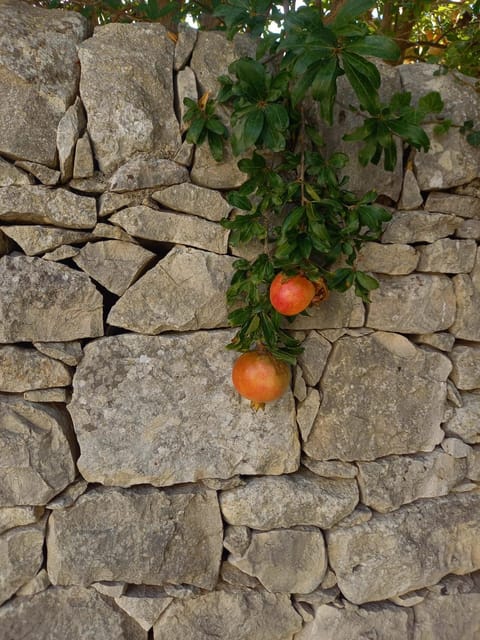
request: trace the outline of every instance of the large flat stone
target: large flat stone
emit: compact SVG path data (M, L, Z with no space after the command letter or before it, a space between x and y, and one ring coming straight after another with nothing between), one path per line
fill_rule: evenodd
M461 273L467 273L471 271L474 265L477 251L477 247L474 240L460 240L447 238L438 240L431 244L419 247L420 258L418 263L417 270L421 272L425 272L448 273L452 274Z
M170 186L160 191L156 191L152 196L160 204L171 209L199 216L217 222L228 215L232 208L219 192L211 189L208 189L186 182L180 184Z
M375 242L367 242L360 250L356 263L356 267L360 270L393 275L405 275L411 273L416 269L419 258L418 254L414 247L404 244L382 244Z
M323 393L323 400L304 449L309 457L320 460L339 459L345 461L370 460L391 454L401 454L432 450L443 439L443 432L440 427L444 414L446 398L446 381L452 366L444 355L419 349L401 335L379 332L360 338L342 337L335 343L323 376L320 388Z
M478 542L480 531L480 493L469 494L460 494L419 501L389 514L376 515L369 522L350 528L337 528L327 534L329 560L332 568L336 574L340 590L351 601L357 604L385 599L436 583L448 573L467 574L480 568L480 556Z
M111 191L120 193L153 188L158 189L159 187L172 185L183 182L189 178L188 170L184 167L171 160L166 159L159 157L152 157L140 155L130 159L117 170L110 179L109 186Z
M423 601L414 607L415 625L413 632L413 640L429 640L433 638L437 640L454 640L459 639L474 640L480 635L480 595L478 587L470 592L446 593L429 593Z
M56 510L50 516L47 540L48 573L53 584L61 585L78 584L84 585L103 580L154 585L185 583L212 590L217 580L222 552L222 524L215 492L196 488L160 490L150 487L127 489L97 488L83 495L68 510Z
M450 356L453 366L451 376L452 380L458 389L463 390L469 390L480 389L480 345L468 345L458 344L451 351Z
M2 231L19 245L27 256L33 256L51 251L65 244L87 242L93 238L92 234L87 231L78 231L71 229L65 229L52 227L45 225L10 225L2 227Z
M15 507L5 507L0 508L0 534L1 534L10 529L36 523L42 516L44 512L43 507L21 506Z
M427 211L437 212L456 215L465 218L480 218L480 199L474 196L462 195L440 192L430 192L425 203L425 207Z
M463 393L461 397L462 405L454 408L452 417L444 423L443 427L447 435L460 438L465 442L469 444L476 444L480 443L480 393Z
M0 345L0 392L18 393L36 389L45 389L70 385L72 376L70 371L64 364L41 353L35 349L19 347L12 345Z
M432 242L450 235L454 233L456 229L464 220L457 216L449 214L425 212L426 211L398 211L393 214L391 221L387 223L386 227L382 236L382 242L387 243L403 243Z
M470 275L464 274L457 275L453 279L454 286L457 304L457 312L455 321L450 328L451 333L457 338L472 341L480 341L480 321L478 311L480 300L480 252L477 248L476 252L475 263Z
M103 335L103 298L86 275L73 270L66 266L34 258L6 256L0 259L0 289L2 293L0 300L0 343L30 341L67 341Z
M332 291L327 299L317 305L309 307L305 315L298 315L291 324L286 325L288 329L297 330L325 329L349 327L359 327L363 326L365 318L365 310L364 305L360 298L356 296L353 290L342 293Z
M285 394L282 399L267 406L265 412L254 413L234 390L230 380L231 367L235 356L224 348L234 335L230 330L197 331L183 335L154 336L120 335L93 342L85 346L84 357L75 374L73 399L69 407L81 448L79 467L83 476L92 482L121 486L144 483L162 486L195 481L202 478L228 478L236 474L280 474L295 471L299 463L299 445L291 393Z

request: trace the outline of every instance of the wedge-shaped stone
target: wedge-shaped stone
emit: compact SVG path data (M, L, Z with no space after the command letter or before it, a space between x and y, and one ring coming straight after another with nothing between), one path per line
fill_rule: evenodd
M14 166L2 158L0 158L0 187L12 186L13 185L18 186L31 184L33 181L28 174Z
M220 493L220 503L223 517L229 523L235 525L244 525L257 530L265 530L290 527L298 525L312 525L325 529L331 527L354 510L358 502L358 490L355 480L343 479L322 478L307 470L280 477L261 477L247 480L245 485Z
M429 640L433 638L437 640L452 640L458 638L475 640L478 636L480 631L480 594L478 587L469 592L449 593L445 595L438 593L429 593L423 601L414 607L415 623L413 634L413 640Z
M303 342L302 345L304 349L303 353L298 358L298 362L302 370L305 381L308 385L313 386L317 385L320 379L322 374L332 347L330 343L323 337L316 332L311 332Z
M446 381L451 369L450 361L442 354L419 349L401 335L380 332L359 338L343 337L335 343L321 383L323 401L304 449L309 457L320 460L339 459L345 461L370 460L391 454L401 454L432 450L442 439L444 434L440 427L444 415L446 399Z
M19 245L27 256L33 256L51 251L63 245L72 243L82 243L87 242L92 239L93 235L89 232L50 227L46 225L10 225L2 227L2 231Z
M88 344L74 378L73 400L69 406L82 452L79 463L82 474L88 481L120 486L145 483L161 486L194 481L203 478L228 478L236 474L280 474L296 471L299 461L299 445L291 393L287 393L279 401L268 406L265 412L255 414L247 409L248 401L241 400L231 385L230 373L234 355L224 349L233 336L232 331L196 331L183 335L155 336L119 335Z
M453 215L438 213L433 213L422 211L398 211L393 214L393 218L387 225L382 237L382 242L387 243L400 243L433 242L438 239L448 236L454 233L456 229L463 221L463 219Z
M20 506L18 507L10 507L0 508L0 534L10 529L36 523L42 516L44 512L43 507Z
M219 192L211 189L207 189L190 183L182 183L177 185L173 185L160 191L156 191L152 196L154 200L171 209L199 216L214 221L218 221L227 216L232 208Z
M60 179L60 172L40 164L28 161L20 161L15 162L15 166L20 168L34 176L41 183L45 185L52 186L57 185Z
M110 173L138 152L151 152L163 158L172 158L181 143L179 127L174 111L173 72L174 46L163 25L146 23L128 24L111 23L95 30L94 36L82 44L79 50L82 71L80 85L80 93L87 112L89 133L100 169L106 173Z
M115 598L115 602L135 620L141 627L147 631L151 628L164 610L169 606L173 599L165 594L164 590L157 587L147 586L134 586L130 587L126 593Z
M173 243L188 245L216 253L223 254L227 253L229 232L216 223L202 219L196 216L155 210L149 207L140 205L119 211L110 217L111 222L121 227L131 235L136 237L160 242Z
M411 169L407 168L404 173L403 185L400 199L398 203L398 208L402 210L409 210L418 209L423 203L423 198L421 193L414 173Z
M175 48L174 63L174 69L177 71L184 67L191 55L196 42L199 31L183 23L178 23L178 31L177 35L178 37Z
M76 366L81 359L83 353L81 343L78 341L73 341L71 342L35 342L34 347L39 351L47 355L52 358L59 360L70 366Z
M56 510L50 516L47 540L48 573L53 584L65 585L72 584L86 585L103 580L154 585L185 583L211 590L217 582L222 550L222 522L215 492L196 488L185 488L161 490L150 487L129 489L98 488L84 494L67 510Z
M367 316L366 327L387 331L406 333L427 333L441 331L448 328L454 323L456 311L456 301L455 292L451 281L447 276L441 275L413 274L402 276L378 276L380 287L371 293L371 302Z
M61 177L63 183L71 179L73 175L74 158L76 145L79 138L84 132L86 125L86 115L83 106L79 97L77 97L73 105L69 107L60 121L57 131L57 145Z
M448 238L435 241L435 242L429 245L420 246L419 249L420 258L418 263L417 270L421 272L454 273L469 273L473 268L475 261L477 250L476 242L473 240L457 240Z
M466 474L467 464L465 459L458 459L439 450L431 453L413 456L391 456L370 462L357 462L359 470L358 480L362 502L377 511L384 512L392 511L403 505L414 501L420 498L435 497L448 494L450 490L462 481Z
M443 427L447 435L459 437L465 442L469 444L476 444L480 443L480 393L463 393L461 397L462 399L462 406L455 408L453 415L448 421L444 423Z
M32 596L16 598L0 609L0 626L5 632L3 640L17 640L21 638L33 638L53 640L85 640L90 637L105 640L147 640L147 633L129 616L115 605L110 599L103 597L93 589L75 586L70 588L52 587Z
M463 390L469 390L480 389L480 346L462 345L461 344L454 347L451 352L450 356L453 366L451 378L458 389Z
M96 204L95 199L77 195L63 189L52 190L42 186L30 185L28 186L12 186L0 188L0 221L7 222L15 222L39 224L50 224L65 228L82 229L89 229L94 227L96 223Z
M478 538L480 534L480 493L470 494L458 494L419 501L389 514L375 515L369 522L350 528L338 528L327 533L329 563L336 574L340 591L351 601L357 604L385 599L433 584L449 573L467 574L480 568L480 555L478 545Z
M480 218L480 198L466 195L459 195L441 192L430 192L425 203L426 210L436 212L451 214L465 218Z
M35 258L5 256L0 259L0 289L2 293L0 300L0 343L28 341L67 341L103 335L103 299L87 276L65 266Z
M236 590L232 588L227 591L221 590L198 597L174 601L154 626L154 640L210 640L216 637L222 640L292 640L294 634L301 629L302 619L293 607L288 594L273 594L262 591Z
M18 393L30 390L69 386L72 378L70 370L62 363L38 352L36 349L19 347L11 345L0 345L0 392Z
M356 263L357 268L364 271L370 271L392 275L405 275L413 272L416 268L419 257L417 251L409 245L403 244L384 245L374 242L368 242L363 246L358 255Z
M170 253L136 283L128 289L112 309L107 320L109 324L145 334L157 334L167 330L178 330L183 331L228 326L228 313L225 296L233 273L232 265L234 258L219 255L186 247L179 246L173 248Z
M184 167L171 160L160 158L140 155L129 160L118 169L111 178L109 183L111 191L120 193L151 188L157 188L182 182L189 179L188 170Z
M75 468L71 445L69 441L71 437L71 423L66 413L52 406L24 401L17 396L0 394L0 418L2 426L0 433L0 467L2 471L2 481L0 485L0 506L33 505L44 505L74 480Z

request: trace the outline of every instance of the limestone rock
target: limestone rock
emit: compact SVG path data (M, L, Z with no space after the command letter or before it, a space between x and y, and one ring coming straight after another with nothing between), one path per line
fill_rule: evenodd
M26 391L23 394L23 398L28 401L33 402L48 403L52 402L59 403L68 403L71 397L69 390L62 388L51 388L47 389L38 389Z
M184 115L188 107L184 103L184 99L187 98L196 101L198 100L198 94L195 74L190 67L186 67L178 72L176 76L176 92L178 103L178 107L180 119L180 127L182 132L187 130L189 126L184 120Z
M70 588L52 587L33 596L16 598L0 609L0 627L6 631L3 640L14 640L31 637L53 640L86 640L93 637L105 640L147 640L147 633L128 615L107 598L103 597L93 589L75 586Z
M195 147L194 161L190 176L193 183L203 187L214 189L237 189L245 182L246 176L237 166L240 157L234 156L229 146L225 144L224 151L224 157L222 161L218 162L214 159L207 144L203 144Z
M88 116L88 130L100 169L105 173L110 173L138 152L150 152L164 158L172 158L181 143L178 123L173 109L174 97L172 76L174 47L163 25L150 23L125 24L113 23L96 29L93 37L80 46L79 53L82 69L80 91Z
M43 552L45 520L34 525L12 529L0 535L0 605L7 600L23 585L36 575L43 562Z
M86 491L88 485L86 481L81 478L70 485L63 491L47 504L47 508L53 510L67 508L74 504L77 499Z
M472 447L467 458L467 477L471 480L476 482L480 482L480 447L476 446L477 447Z
M312 459L307 456L302 456L302 464L307 468L317 475L328 478L355 478L358 474L358 468L353 464L336 460L324 461L326 460L316 460Z
M360 338L343 337L335 343L321 383L323 400L308 440L304 446L305 453L312 458L320 460L338 459L343 461L370 460L391 454L401 454L432 450L443 439L443 432L440 427L444 414L446 395L446 380L451 368L449 360L441 354L417 348L403 336L380 332Z
M62 183L68 182L72 178L76 145L78 140L84 132L86 125L86 115L83 106L79 97L77 97L73 105L69 107L60 121L57 130L57 146Z
M356 604L388 598L435 583L449 573L466 574L479 568L478 539L480 527L480 494L458 494L419 501L403 507L393 513L376 515L369 522L350 528L337 528L327 534L329 561L337 576L339 588L348 599Z
M474 265L477 251L476 242L471 240L440 239L429 245L421 246L418 248L420 257L418 263L417 270L421 272L454 273L467 273L471 271Z
M309 593L320 585L327 567L327 560L323 536L319 529L282 529L265 532L253 532L250 544L243 557L230 556L229 562L246 573L257 578L268 591L276 593Z
M430 211L456 215L465 218L480 218L480 200L478 197L463 195L459 195L441 192L430 192L425 203L426 210Z
M226 525L224 533L224 538L223 543L225 548L229 550L233 555L240 556L246 552L251 542L251 533L250 529L244 526L238 526Z
M311 332L303 342L302 345L304 352L298 358L298 362L303 371L303 375L307 384L311 386L317 385L321 377L332 347L328 341L316 332Z
M46 11L15 0L2 1L0 8L0 22L2 26L0 37L0 94L2 98L2 113L0 125L0 153L10 158L30 160L54 168L56 160L56 134L57 126L67 107L74 101L77 91L80 72L76 47L87 35L87 21L76 12Z
M439 331L449 328L455 320L456 308L456 302L454 288L449 278L443 275L412 274L398 277L384 276L378 276L380 287L371 293L371 301L367 317L366 325L371 328L387 331L407 333L426 333Z
M141 627L147 631L150 629L163 612L169 606L173 599L155 587L147 586L131 586L126 593L115 598L115 602L135 620Z
M176 246L156 266L149 271L136 283L128 289L112 309L107 319L108 324L122 327L139 333L157 334L167 330L183 331L228 326L226 301L225 297L233 271L232 264L234 259L229 256L223 256L187 247Z
M150 201L150 197L155 191L155 189L145 189L122 193L117 193L109 191L104 192L99 198L99 217L105 217L119 210L124 208L143 204L148 205Z
M320 399L320 395L317 389L309 388L307 392L305 399L297 404L297 421L303 441L307 440L319 409L321 401Z
M57 228L44 225L11 225L2 227L2 231L19 245L26 255L33 256L41 254L45 252L49 252L63 245L71 243L81 243L88 242L92 237L91 232Z
M38 163L20 160L20 161L15 162L15 166L26 171L35 177L38 181L47 186L56 186L60 180L60 172Z
M15 222L39 224L50 224L65 228L80 229L89 229L95 226L96 220L96 204L93 198L82 197L62 189L51 190L42 186L31 185L27 186L13 186L0 188L0 222Z
M124 231L120 228L108 223L98 223L95 227L92 232L92 236L96 238L100 238L116 240L120 240L124 242L129 242L136 243L136 241Z
M103 335L102 298L88 277L65 266L35 258L5 256L0 259L0 289L2 293L0 300L0 342L43 341L70 341L85 337L94 337Z
M404 210L409 210L418 209L423 203L423 199L414 173L409 167L405 170L401 195L398 204L399 209Z
M38 352L36 349L19 347L11 345L0 345L0 392L18 393L34 389L43 389L51 387L59 387L71 385L71 371L62 363Z
M43 591L48 588L51 584L47 573L45 569L41 569L34 577L17 590L16 595L19 596L29 596L34 595Z
M453 437L449 437L444 439L441 444L442 449L446 452L451 456L456 459L466 458L471 451L471 447L458 438Z
M43 260L58 262L66 260L73 257L78 254L80 248L73 247L69 245L61 245L61 246L48 253L44 254L42 257Z
M455 408L453 416L443 426L447 435L459 437L465 442L469 444L475 444L480 443L480 394L476 393L463 393L461 397L462 399L462 406Z
M445 332L436 332L438 333L420 334L412 337L412 339L415 343L427 345L439 350L449 352L453 348L455 341L455 337L451 333Z
M13 185L18 186L31 184L33 182L28 175L5 160L0 157L0 187L12 186Z
M307 389L306 385L301 368L297 364L294 369L293 378L294 383L293 386L293 392L295 399L301 402L306 399L307 395Z
M91 178L94 174L94 160L90 140L87 132L85 135L78 139L75 149L75 154L73 170L73 178L76 179Z
M471 341L480 341L480 324L478 316L478 306L480 303L480 251L477 250L475 265L470 275L462 274L455 276L453 280L457 302L457 312L455 321L449 329L455 337Z
M21 506L16 507L10 507L0 508L0 535L11 528L20 527L38 522L43 515L44 511L43 507Z
M220 574L221 579L223 582L233 586L242 588L246 587L250 589L261 589L262 586L258 579L242 571L228 561L228 560L222 562Z
M375 510L383 513L394 510L402 505L422 498L435 497L448 494L450 490L464 478L466 471L466 462L455 458L440 450L436 450L428 454L412 456L389 456L375 461L358 463L359 472L358 479L362 502Z
M0 257L7 254L11 251L12 243L8 237L0 230Z
M480 220L470 219L464 219L457 228L455 235L460 238L473 239L480 240Z
M480 615L480 593L477 589L468 593L460 593L444 595L431 593L419 604L414 607L415 623L413 634L413 640L429 640L433 638L437 640L454 640L455 638L470 639L474 640L478 636L480 629L479 625Z
M269 404L264 412L255 414L233 389L230 378L231 367L235 356L224 348L234 335L230 330L213 330L163 336L118 335L90 343L85 347L84 356L75 373L73 401L69 406L81 450L79 465L82 475L91 482L125 486L141 483L163 486L209 478L229 478L236 474L279 474L293 472L298 468L300 452L291 393L286 393L278 402Z
M301 618L295 611L287 594L273 594L262 591L238 590L232 589L227 591L222 590L186 600L177 600L170 605L154 626L154 640L210 640L215 637L225 640L286 640L292 640L292 636L301 629L302 623Z
M145 206L136 206L119 211L110 217L111 222L121 227L131 235L136 237L160 242L184 244L216 253L224 254L227 252L229 231L217 224L194 216L164 211L158 211Z
M454 233L456 228L464 221L460 218L450 214L433 213L422 211L398 211L394 213L391 221L387 223L385 230L382 236L382 242L387 243L402 243L433 242L438 239L448 236Z
M190 488L159 490L151 487L127 489L96 488L83 495L67 510L56 510L50 516L47 540L47 569L52 583L61 585L76 584L87 585L98 580L121 581L139 584L160 585L166 582L191 584L211 590L217 581L222 549L222 525L216 494L212 491ZM83 549L82 554L77 553L79 548Z
M71 431L70 422L66 414L53 406L30 403L12 395L0 394L0 411L3 427L0 433L1 446L0 451L0 466L2 470L2 482L0 486L0 506L33 505L43 505L66 487L75 478L75 468L70 441Z
M73 178L69 181L68 186L71 190L80 192L81 196L85 193L89 195L93 194L96 195L102 194L107 190L108 186L104 174L95 171L91 177L81 178Z
M353 289L344 293L334 292L330 292L329 298L318 305L308 308L307 315L300 315L296 317L292 324L288 324L288 329L295 330L304 330L349 327L360 327L364 324L365 313L364 306L359 297L355 295Z
M74 257L74 262L94 280L100 283L103 287L117 295L121 296L155 258L155 254L133 243L116 240L107 240L102 242L89 243L82 248L78 255Z
M107 581L100 581L98 582L94 582L91 586L98 592L111 598L115 598L121 596L125 592L126 586L125 582Z
M247 480L245 486L222 492L220 496L220 504L223 516L228 523L236 525L244 525L257 530L266 530L278 528L286 528L298 525L310 525L325 529L330 528L354 509L358 501L358 492L356 482L350 479L340 479L322 478L305 470L298 473L280 477L261 477Z
M172 160L162 158L140 155L129 160L118 169L111 178L109 183L109 187L111 191L120 193L125 192L167 186L183 182L188 180L188 172L186 168L178 164Z
M191 143L184 141L177 152L174 157L174 161L179 164L188 168L192 165L194 154L195 149L195 145Z
M356 509L337 524L337 527L350 528L369 521L372 518L373 514L372 510L368 507L362 504L359 504Z
M471 390L480 388L480 346L466 345L457 345L451 351L450 356L453 367L451 375L452 380L458 389L463 390Z
M74 341L70 342L35 342L34 347L39 351L51 357L61 361L70 366L76 366L81 359L83 353L81 343L78 341Z
M404 275L409 274L416 269L419 257L415 249L409 245L403 244L384 245L374 242L368 242L363 246L358 255L356 263L356 267L360 270L393 275Z
M171 209L199 216L217 222L226 217L232 208L219 192L211 189L200 187L191 183L186 182L177 185L173 185L162 190L153 193L152 198L162 205Z
M175 48L174 61L174 70L177 71L183 68L191 57L193 49L196 43L198 32L199 31L183 23L179 23L178 26L177 40Z

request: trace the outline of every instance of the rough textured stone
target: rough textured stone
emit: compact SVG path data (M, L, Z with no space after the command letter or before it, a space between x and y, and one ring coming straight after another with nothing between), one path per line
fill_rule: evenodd
M16 595L19 596L29 596L34 595L43 591L48 588L51 584L47 573L45 569L41 569L34 577L17 590Z
M316 306L310 307L307 312L308 315L300 315L296 317L292 324L288 324L288 328L294 330L304 330L349 327L359 327L363 325L365 316L365 311L364 306L359 297L355 295L353 290L344 293L330 292L328 299Z
M108 186L104 174L98 172L94 172L93 176L85 178L73 178L69 181L68 186L71 190L80 192L81 195L85 194L92 195L90 194L98 195L102 194L107 190Z
M463 195L459 195L441 192L430 192L425 203L425 209L429 211L456 215L465 218L480 218L480 200L478 197Z
M467 458L467 477L471 480L476 482L480 482L480 447L474 445L471 449Z
M96 204L93 198L82 197L62 189L52 190L42 186L30 185L21 187L13 186L0 188L0 222L17 222L39 224L50 224L65 228L82 229L90 229L96 225Z
M15 0L2 1L0 8L2 29L0 36L0 94L2 98L2 111L0 127L0 153L8 157L33 161L54 168L56 159L56 128L65 110L73 101L77 90L80 72L76 47L87 35L87 21L77 13L61 11L46 11Z
M7 254L11 251L12 243L10 239L0 230L0 257Z
M43 505L66 487L75 478L75 468L72 453L72 446L69 441L71 437L71 426L67 415L55 407L27 402L15 396L0 394L0 413L2 421L0 456L0 466L2 470L2 482L0 486L0 506L31 505Z
M187 130L189 126L184 120L184 115L188 107L184 103L184 99L187 98L196 101L198 100L198 92L195 74L190 67L186 67L178 72L176 76L176 94L178 103L178 107L181 131L183 132Z
M338 523L337 527L350 528L369 521L372 517L373 513L371 509L365 505L359 504L357 508L350 514Z
M0 605L7 600L23 585L33 578L39 570L43 562L43 552L45 520L34 525L12 529L0 535Z
M224 539L223 543L225 548L229 550L233 554L238 556L244 554L250 545L251 537L251 533L250 529L244 526L238 526L226 525L224 532Z
M218 224L189 215L164 211L158 211L145 206L136 206L119 211L110 217L110 221L121 227L131 235L140 238L161 242L184 244L209 251L223 254L227 252L229 232Z
M0 392L18 393L34 389L43 389L51 387L59 387L71 385L71 371L62 363L38 352L36 349L19 347L11 345L0 345Z
M304 352L298 358L298 362L302 370L305 381L309 386L315 386L319 381L321 377L332 347L328 341L316 332L311 332L303 342L302 345Z
M75 149L75 154L73 170L73 178L76 179L91 178L94 174L94 160L90 140L87 133L78 139Z
M293 593L309 593L319 586L324 576L327 566L327 560L323 536L319 529L283 529L265 532L253 532L250 545L242 557L230 556L229 562L241 570L252 576L256 577L267 590L276 593L280 592Z
M49 186L56 186L60 180L60 172L41 164L28 161L17 161L14 165L28 172L44 185Z
M297 406L297 421L303 441L307 440L320 406L320 395L317 389L311 388L307 390L305 399L299 402Z
M455 341L455 337L451 334L446 332L437 332L439 333L422 334L411 337L415 343L422 344L430 346L439 350L448 352L452 349Z
M212 156L208 145L203 144L195 148L194 163L190 175L192 182L200 186L213 189L235 189L241 186L245 182L246 174L238 169L239 156L234 156L228 144L224 149L224 157L222 161L218 162Z
M469 238L473 239L480 240L480 220L470 219L465 219L458 226L455 233L456 237L463 238Z
M396 509L404 504L412 502L420 498L435 497L448 494L451 489L463 480L466 472L466 462L455 458L441 451L437 450L429 454L413 456L391 456L370 462L358 462L359 471L358 480L362 502L373 509L382 513Z
M423 272L454 273L467 273L471 271L474 265L477 251L476 242L473 240L440 239L429 245L421 246L418 248L420 257L417 268L418 271Z
M256 414L248 408L248 401L241 399L232 388L230 377L231 366L235 356L224 349L233 336L233 332L217 330L180 335L158 336L120 335L88 344L74 378L74 396L69 408L81 448L79 467L83 476L89 481L123 486L141 483L150 483L158 486L195 481L202 478L228 478L236 474L278 474L296 471L299 461L299 446L291 393L287 393L278 402L269 404L264 412Z
M31 597L16 598L0 610L0 627L6 631L2 640L17 640L21 638L32 638L54 640L86 640L92 638L98 638L104 640L147 640L147 633L134 620L107 598L103 597L94 590L75 586L70 588L52 587Z
M435 583L448 573L465 574L480 568L480 557L478 546L478 538L480 527L480 494L457 494L438 498L419 501L389 514L377 514L367 523L347 529L338 528L327 534L328 550L330 565L336 573L340 590L351 601L357 604L384 599Z
M2 293L0 300L0 342L41 341L67 341L103 335L102 298L88 277L65 266L35 258L5 256L0 259L0 289Z
M135 620L141 627L147 631L150 629L163 612L169 606L173 599L155 587L147 586L131 586L126 593L115 598L115 602Z
M80 93L88 115L88 130L100 169L106 173L112 172L137 152L150 152L165 158L172 158L181 143L179 128L173 107L173 79L172 74L174 45L168 37L165 28L159 24L138 23L133 25L115 23L96 28L94 36L80 46L79 53L82 69Z
M43 507L21 506L16 507L10 507L0 508L0 534L1 534L10 529L36 523L43 515L44 511Z
M155 190L156 189L145 189L136 191L121 193L115 193L108 190L99 197L99 217L105 217L121 209L142 204L147 205L150 203L150 197Z
M183 23L179 23L178 26L177 40L175 48L174 61L174 70L177 71L183 68L187 63L191 56L197 40L198 31Z
M331 527L354 509L358 501L358 490L354 480L321 478L306 470L298 473L280 477L264 477L247 480L245 486L222 492L219 497L223 518L230 524L247 526L254 529L261 530L290 527L298 525L311 525L326 529Z
M294 369L293 376L293 382L294 380L293 388L293 392L295 399L301 402L306 399L307 395L307 389L306 385L301 368L297 364Z
M360 338L343 337L335 343L322 380L323 401L308 440L303 447L308 456L318 460L339 459L344 461L361 460L371 460L385 455L430 451L443 439L443 432L439 426L443 419L446 396L446 380L451 368L449 360L440 353L426 351L416 347L403 336L381 332Z
M363 246L358 255L356 263L356 267L360 270L393 275L404 275L409 274L416 269L419 257L417 251L411 246L402 244L384 245L373 242L368 242Z
M471 447L458 438L450 437L443 440L441 444L442 449L446 452L451 456L456 459L466 458L471 451Z
M453 415L448 421L444 423L443 427L447 435L451 436L455 436L460 438L467 443L472 444L480 443L480 393L465 393L461 395L462 401L462 406L455 408Z
M422 602L414 607L415 625L413 632L413 640L429 640L433 638L437 640L453 640L457 639L472 640L480 636L480 594L478 588L474 591L469 593L456 593L447 595L430 593Z
M402 210L409 210L418 209L423 203L423 199L414 172L409 168L407 168L404 174L402 190L398 206Z
M78 341L74 341L70 342L35 342L34 347L39 351L51 357L61 361L70 366L76 366L81 359L83 353L81 343Z
M120 228L108 223L98 223L95 227L92 232L92 236L99 238L109 239L116 240L120 240L124 242L131 242L136 244L136 241L124 231Z
M69 107L60 121L57 130L57 146L61 177L63 183L67 182L72 179L76 145L78 140L83 133L87 124L85 111L79 97L77 97L73 105Z
M89 241L92 237L91 232L80 231L51 227L44 225L10 225L2 227L2 231L19 245L26 255L33 256L51 251L63 245L71 243L83 243Z
M37 389L23 392L23 397L26 401L43 403L45 402L66 403L70 400L71 394L66 388L50 388L48 389Z
M358 468L353 464L337 460L329 461L314 460L306 456L302 456L302 464L317 475L328 478L355 478L358 474Z
M78 254L80 248L73 247L69 245L61 245L61 246L48 253L44 254L42 257L44 260L57 262L66 260L73 257Z
M177 185L173 185L162 190L153 193L152 198L162 205L171 209L199 216L214 221L218 221L227 216L232 208L219 192L211 189L207 189L190 183L182 183Z
M107 240L101 242L89 243L82 248L78 255L74 257L74 262L94 280L100 283L103 287L117 295L121 296L128 288L141 274L155 257L155 254L133 243L116 240Z
M31 184L33 182L26 172L24 172L0 157L0 187L13 186L11 185L19 186Z
M120 193L125 192L167 186L183 182L188 180L188 172L186 168L171 160L156 157L152 157L141 155L129 160L116 171L111 178L109 183L109 187L111 191Z
M456 302L454 288L449 278L442 275L411 274L411 275L393 277L389 276L378 276L380 287L371 293L371 301L367 317L366 325L371 328L389 331L407 333L426 333L444 330L450 327L455 320L456 308Z
M74 504L77 499L86 491L88 485L86 481L81 478L70 485L46 505L48 509L54 510L67 508Z
M215 637L225 640L292 640L293 634L300 630L302 625L301 618L295 611L287 594L271 594L263 591L237 590L232 589L228 591L223 590L185 600L178 600L171 604L154 626L154 640L210 640Z
M179 246L173 248L170 253L128 290L114 306L107 319L109 324L145 334L156 334L169 330L178 330L183 331L228 326L226 301L225 295L231 279L233 258L210 253L186 247Z
M451 379L459 390L471 390L480 388L480 346L456 345L450 354L453 367L451 374Z
M454 233L456 228L464 221L460 218L451 214L432 213L421 211L398 211L394 213L391 221L387 223L385 230L382 236L382 242L387 243L402 243L433 242L438 239L448 236Z
M453 280L457 302L457 312L455 321L450 328L451 333L457 338L461 338L471 341L480 341L480 323L478 315L478 310L480 302L480 251L477 250L476 255L475 265L470 275L463 274L455 276Z
M161 585L166 582L191 584L211 590L217 581L222 549L222 524L215 492L195 488L184 488L165 490L144 487L131 489L97 488L81 496L69 510L56 510L50 516L47 540L47 567L50 578L54 584L68 585L72 583L86 585L97 580L122 581L139 584ZM77 552L79 548L83 549L82 555Z

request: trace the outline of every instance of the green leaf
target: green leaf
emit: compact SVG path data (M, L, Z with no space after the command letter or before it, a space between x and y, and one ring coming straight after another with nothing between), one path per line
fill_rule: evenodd
M313 79L311 87L312 91L312 95L319 103L321 115L325 119L327 123L332 124L333 120L333 107L337 92L336 81L338 76L341 75L341 70L336 57L333 57L324 63L317 71Z
M242 210L249 211L253 208L248 197L242 195L236 191L233 191L228 194L227 199L228 203L234 207Z
M388 121L387 124L388 128L394 133L402 138L413 146L418 149L423 149L424 151L428 151L430 144L429 138L424 130L419 126L402 119Z
M206 125L207 129L212 132L223 137L227 136L227 130L225 126L218 118L211 118L207 120Z
M448 132L450 129L453 123L450 119L447 119L442 122L436 125L435 125L433 130L436 135L442 135Z
M370 291L378 288L379 284L377 280L371 276L361 271L357 271L355 275L355 279L361 286L364 290Z
M235 61L229 66L229 71L237 76L238 79L246 83L255 95L259 95L264 91L266 76L265 67L259 62L250 58L242 58Z
M200 137L204 129L205 125L205 121L202 117L197 119L193 120L188 130L186 137L186 141L190 143L198 144L200 141Z
M293 209L286 217L282 225L282 233L285 234L292 229L296 228L302 220L305 214L305 208L300 206Z
M223 159L223 138L215 133L208 131L208 140L210 151L213 157L217 162L221 162Z
M357 18L367 12L376 3L371 0L348 0L341 8L332 24L332 27L337 27L347 23L353 22L355 18Z
M366 108L370 113L374 114L378 112L380 108L380 104L378 95L378 91L381 82L378 70L373 63L370 62L354 53L342 52L342 60L345 73L362 106Z
M385 60L396 61L400 58L401 53L399 47L392 39L385 36L377 35L368 35L363 38L353 42L345 47L345 50L351 52L364 56L371 56L380 58Z
M258 109L251 112L244 119L242 143L243 148L247 148L254 145L257 141L261 134L263 129L265 116L263 110Z
M425 95L420 98L418 104L418 108L426 114L431 113L440 113L444 107L444 104L442 99L440 93L436 91L432 91Z
M265 116L268 123L271 128L281 131L285 131L289 125L289 118L288 113L284 106L279 104L268 104L265 109Z
M480 145L480 131L474 131L468 134L467 133L466 139L469 144L475 147L479 147Z
M298 104L304 97L308 90L309 90L317 72L317 68L314 66L309 69L297 80L292 89L291 94L292 102L294 106Z

